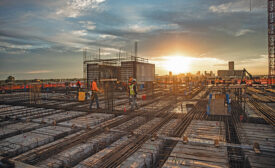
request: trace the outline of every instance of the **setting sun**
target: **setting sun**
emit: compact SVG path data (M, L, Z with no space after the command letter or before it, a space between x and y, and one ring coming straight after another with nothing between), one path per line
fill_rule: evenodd
M180 55L173 55L175 56L170 56L164 57L165 61L164 64L164 68L169 71L173 72L174 74L185 73L190 71L190 64L192 60L191 58Z

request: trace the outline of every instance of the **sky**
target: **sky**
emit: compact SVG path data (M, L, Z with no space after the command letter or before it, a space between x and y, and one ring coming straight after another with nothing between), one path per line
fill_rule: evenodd
M219 69L228 69L227 61L235 61L235 69L246 68L251 74L267 74L267 23L266 0L253 0L250 11L250 0L0 0L0 79L6 79L10 74L17 79L52 78L78 78L83 76L83 48L87 49L87 57L96 56L100 47L102 55L106 58L117 55L119 51L130 54L133 50L135 41L138 41L138 56L148 58L151 62L156 64L156 73L161 75L166 74L174 67L186 67L180 70L185 72L189 71L193 72L211 70L215 73Z

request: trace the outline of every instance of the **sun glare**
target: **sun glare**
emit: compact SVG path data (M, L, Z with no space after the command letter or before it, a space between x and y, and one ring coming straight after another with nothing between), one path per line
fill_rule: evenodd
M185 73L190 72L190 64L192 60L191 59L191 58L180 55L176 55L172 56L169 56L165 57L164 68L169 71L170 71L175 74Z

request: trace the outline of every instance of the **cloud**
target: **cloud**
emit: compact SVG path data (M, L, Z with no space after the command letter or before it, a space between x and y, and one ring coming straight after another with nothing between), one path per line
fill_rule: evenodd
M152 26L154 25L150 26L148 26L137 24L133 24L135 25L129 25L128 30L133 31L131 32L141 33L145 33L153 30L157 28L157 26Z
M255 58L251 58L244 60L240 61L240 64L243 64L248 65L246 64L251 65L256 65L261 63L265 63L265 65L268 61L268 55L264 54L261 55Z
M26 72L30 69L23 69L31 66L35 70L52 68L54 72L63 67L75 67L74 71L68 68L68 74L78 70L81 74L81 57L83 48L98 54L98 48L102 49L102 54L117 55L121 47L123 52L131 53L135 39L139 41L139 56L151 58L178 52L184 53L191 57L214 57L220 59L211 61L215 67L227 65L220 60L232 59L237 62L249 58L255 58L262 53L266 52L267 44L266 38L267 28L265 23L266 17L266 11L256 12L261 6L256 0L252 0L253 8L250 14L249 9L249 0L221 0L208 1L202 0L192 1L174 0L176 1L165 0L160 3L153 1L145 2L124 0L120 1L88 0L58 0L40 1L34 0L14 1L2 0L7 2L0 6L1 13L0 20L0 67L10 68L10 72L15 71ZM64 63L64 60L70 60L72 63ZM206 60L194 60L202 63ZM72 59L67 59L70 54ZM20 66L16 63L20 60Z
M55 14L59 16L74 18L84 15L84 13L90 9L94 9L94 10L98 9L100 4L104 2L106 0L70 0L72 1L68 1L66 5L63 7L57 10Z
M61 45L65 47L71 47L71 50L73 50L77 48L81 48L86 47L90 44L94 42L94 40L85 39L83 36L85 36L85 32L79 31L75 31L72 33L68 33L66 32L57 34L57 35L49 37L48 37L47 41L48 40L59 45Z
M250 1L248 0L235 0L235 2L231 2L225 3L218 5L211 5L208 10L214 13L227 13L244 12L250 12ZM262 1L252 1L252 2L251 10L264 10L264 5L265 7L266 2Z
M261 54L255 58L251 58L240 61L237 65L239 68L240 69L244 68L245 67L249 72L253 74L260 75L267 74L268 70L267 66L268 62L268 55L264 54Z
M104 39L115 39L116 37L117 36L105 34L101 34L100 37Z
M114 48L102 48L105 50L113 52L119 52L121 50Z
M251 33L255 31L248 29L242 29L235 33L235 36L238 37L244 35L248 33Z
M12 49L0 47L0 53L10 54L15 55L23 54L27 53L27 51L22 49Z
M33 71L29 71L25 73L27 74L39 74L50 73L53 71L47 70L37 70Z
M211 12L222 13L228 12L230 7L232 6L232 2L226 4L222 4L217 6L214 5L209 7L209 9Z
M233 27L220 27L222 26L218 27L220 26L212 27L211 25L210 29L216 31L222 32L227 34L233 36L237 37L242 36L249 33L254 33L255 31L251 29L245 28L238 28L237 26L232 28Z
M73 34L77 36L86 36L87 35L87 31L85 30L75 30L77 31L72 31L72 35Z
M79 21L80 24L82 24L82 27L88 30L94 30L96 27L95 23L91 21Z
M159 24L153 25L137 24L129 25L128 28L129 31L139 33L146 33L158 30L176 30L180 28L181 27L177 24L173 23L169 24Z
M3 47L9 48L22 49L30 49L34 48L34 46L27 44L14 44L6 42L0 41L0 46Z

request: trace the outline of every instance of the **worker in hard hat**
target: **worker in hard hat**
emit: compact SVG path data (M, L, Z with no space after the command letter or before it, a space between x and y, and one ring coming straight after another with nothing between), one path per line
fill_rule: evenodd
M130 76L128 80L128 84L126 88L127 88L127 92L129 97L129 105L131 105L131 100L130 96L129 92L130 94L129 88L130 86L133 82L133 77Z
M92 107L94 100L96 101L97 109L100 109L99 104L97 92L98 94L99 90L97 86L97 79L93 79L95 80L91 81L91 90L92 92L90 105L89 109L92 110Z
M78 80L76 84L77 88L77 98L78 100L78 96L80 91L81 86L81 82Z
M138 108L137 107L137 102L136 104L137 94L136 83L136 79L135 80L134 78L129 86L129 95L131 102L131 110L134 110L134 107Z
M132 83L133 79L133 77L129 77L129 78L128 82L131 83Z

